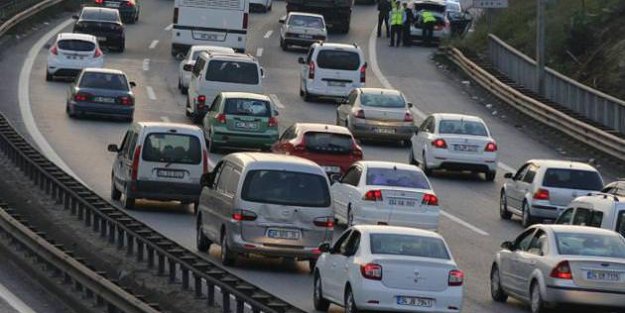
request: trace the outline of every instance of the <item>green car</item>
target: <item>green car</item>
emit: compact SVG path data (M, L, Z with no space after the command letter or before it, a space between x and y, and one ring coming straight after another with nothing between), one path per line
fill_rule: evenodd
M269 151L272 145L279 137L277 113L270 98L264 95L240 92L222 92L216 97L203 120L203 129L205 137L208 142L209 149L212 153L221 148L232 148L259 149L263 151Z

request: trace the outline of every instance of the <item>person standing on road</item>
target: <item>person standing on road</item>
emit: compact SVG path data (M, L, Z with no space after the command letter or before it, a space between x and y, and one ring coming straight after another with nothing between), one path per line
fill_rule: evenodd
M407 47L411 45L410 29L410 27L413 21L413 17L412 9L408 8L408 5L405 1L403 4L404 19L403 17L403 32L402 36L403 40L403 47Z
M391 5L390 0L379 0L378 3L378 16L377 33L377 37L381 37L382 22L383 23L385 24L386 32L386 38L390 37L389 16L389 14L391 10Z
M402 29L404 14L403 10L400 5L400 1L396 1L394 6L390 13L391 25L391 36L390 47L398 46L399 47L401 40Z
M422 10L419 16L422 27L422 35L425 45L430 45L433 38L433 32L435 24L437 20L433 13L427 10Z

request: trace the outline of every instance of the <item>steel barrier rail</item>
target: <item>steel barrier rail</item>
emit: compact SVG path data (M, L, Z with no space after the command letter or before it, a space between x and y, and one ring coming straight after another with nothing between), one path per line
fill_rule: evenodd
M57 275L61 275L66 282L71 282L82 287L80 289L86 289L88 294L96 296L99 303L107 306L109 312L140 313L161 313L159 311L93 270L68 254L26 226L26 222L18 220L20 216L11 216L5 204L0 204L0 231L13 243L17 243L31 254L44 261L47 267L54 271Z
M458 66L462 69L473 79L484 88L502 100L511 105L520 111L549 126L553 127L579 141L589 145L620 160L625 160L625 140L589 124L574 118L541 102L534 99L523 94L517 90L503 83L499 79L476 64L465 56L462 52L457 49L452 47L446 49L447 56Z
M18 24L37 13L38 13L45 9L62 2L66 0L40 0L40 2L36 4L31 6L27 9L13 16L8 20L1 25L0 26L0 36L5 35L7 31L14 27ZM20 2L20 6L26 7L31 4L37 2L30 0L18 0L15 2Z

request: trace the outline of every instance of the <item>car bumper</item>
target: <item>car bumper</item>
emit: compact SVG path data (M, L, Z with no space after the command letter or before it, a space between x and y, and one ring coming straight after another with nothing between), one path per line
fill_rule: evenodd
M287 44L291 45L304 46L309 46L314 43L320 41L325 41L327 37L323 36L318 36L320 37L314 36L317 38L304 38L292 36L289 36L284 38L284 42Z
M104 116L119 117L123 117L132 118L134 113L134 106L124 106L116 104L107 104L84 102L75 102L73 101L68 103L70 110L78 114L83 114Z
M349 126L352 133L356 138L363 139L397 140L410 140L416 128L416 126L412 124L408 125L397 125L378 123L372 124L366 123L354 123Z
M589 289L581 288L557 286L547 286L544 300L551 303L564 304L589 305L594 306L616 307L625 308L625 292L612 292Z
M364 83L356 83L348 84L344 87L329 87L325 81L318 83L313 83L313 80L307 80L306 87L306 91L309 95L313 96L328 97L347 97L351 91L356 88L360 88L364 87Z
M428 167L435 169L460 170L483 171L489 171L493 172L497 170L497 157L495 153L472 154L464 154L439 151L432 151L431 157L427 159Z
M199 200L199 196L201 191L201 187L199 183L186 183L162 182L139 180L132 184L128 193L129 196L134 198L141 199L168 201L174 201L172 200L193 202Z
M48 73L57 76L75 76L79 74L83 68L101 68L104 66L104 62L103 58L96 59L83 62L79 63L70 63L57 61L54 57L53 59L48 59L47 68Z
M548 219L556 219L560 214L562 212L566 209L566 206L560 206L552 205L550 202L542 203L539 201L531 204L530 207L530 212L533 217L538 217Z
M407 312L460 312L462 308L463 296L463 291L462 287L449 287L442 292L420 291L409 289L396 289L387 287L379 281L370 281L364 280L359 288L354 290L354 297L357 308L366 311ZM421 307L398 304L398 296L425 298L432 299L433 303L432 307Z
M438 230L440 215L439 209L428 209L424 212L414 212L386 209L374 207L372 208L355 208L353 224L358 225L386 225L407 227L431 230Z
M212 136L211 140L213 144L220 146L236 147L245 148L269 148L277 141L278 137L277 132L273 134L242 134L234 133L218 132L216 131Z
M240 234L232 234L228 242L230 250L243 254L252 254L270 257L287 257L301 259L315 259L319 257L319 253L317 248L320 243L316 243L311 246L297 246L291 247L283 245L276 245L262 244L245 241Z

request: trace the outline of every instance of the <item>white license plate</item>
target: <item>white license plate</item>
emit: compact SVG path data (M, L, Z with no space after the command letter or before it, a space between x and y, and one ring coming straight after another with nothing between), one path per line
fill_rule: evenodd
M112 7L116 8L120 7L120 3L118 2L106 2L105 5L107 7Z
M479 148L475 145L468 145L458 144L454 144L454 151L467 152L477 152L477 148Z
M328 81L328 86L337 87L345 87L345 82L332 81Z
M251 129L253 130L258 129L258 123L252 122L235 122L235 127L245 129Z
M313 37L312 35L302 34L300 34L299 37L305 39L312 39Z
M432 307L434 301L433 299L425 298L414 297L398 296L397 299L397 304L401 305L405 305L423 307Z
M93 100L94 102L107 103L115 103L115 98L105 97L94 97Z
M157 170L157 176L159 177L170 178L174 178L179 179L184 178L184 172L182 171L168 170L164 170L161 169Z
M300 238L300 232L297 230L275 229L268 229L267 232L267 237L275 239L297 240L301 239Z
M418 203L414 200L404 199L394 198L390 198L387 200L387 204L390 206L409 207L415 207L417 204Z
M322 167L326 173L340 173L340 167L336 166L322 166Z
M67 59L74 60L83 60L84 58L83 56L69 55L68 54Z
M97 38L98 41L102 41L103 42L107 40L107 38L105 37L100 36L98 37Z
M621 280L620 275L621 274L617 272L597 271L588 271L586 276L587 280L604 281L617 282Z
M389 128L375 128L372 130L376 133L381 134L395 134L395 129Z

